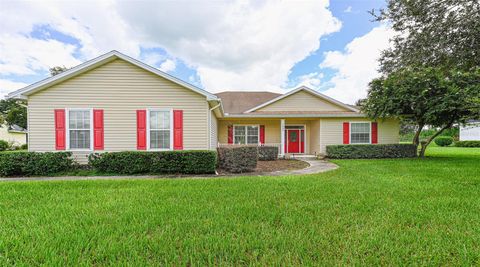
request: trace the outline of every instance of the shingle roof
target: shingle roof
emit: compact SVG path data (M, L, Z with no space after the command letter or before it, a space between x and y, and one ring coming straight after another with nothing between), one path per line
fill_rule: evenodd
M281 95L281 94L263 91L264 92L232 91L228 91L214 94L221 99L223 107L225 113L234 114L240 114L246 111L263 103L273 99Z

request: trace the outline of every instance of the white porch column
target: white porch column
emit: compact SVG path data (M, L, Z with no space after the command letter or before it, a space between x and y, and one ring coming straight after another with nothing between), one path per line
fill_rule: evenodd
M285 153L285 123L285 119L281 119L280 124L281 124L280 127L281 135L280 154L282 157Z

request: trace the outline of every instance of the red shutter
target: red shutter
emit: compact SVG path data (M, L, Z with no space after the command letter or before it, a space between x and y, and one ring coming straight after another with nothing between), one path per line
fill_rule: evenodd
M58 150L65 150L66 146L65 139L66 134L66 130L65 123L66 123L65 110L63 109L56 109L54 110L55 130L55 149Z
M174 137L173 143L175 144L173 146L174 150L183 150L183 110L174 110L173 113L173 119L174 123L173 127Z
M228 126L228 144L233 144L233 126L229 125L231 126Z
M93 124L94 144L94 150L103 150L104 148L104 114L103 110L98 109L94 109L93 112Z
M378 126L377 122L372 122L371 125L371 140L372 144L377 144L378 142Z
M264 125L260 125L260 142L262 145L265 144L265 127Z
M137 150L146 150L146 110L137 110Z
M349 122L344 122L343 125L343 144L349 144L350 131L349 126L350 126Z

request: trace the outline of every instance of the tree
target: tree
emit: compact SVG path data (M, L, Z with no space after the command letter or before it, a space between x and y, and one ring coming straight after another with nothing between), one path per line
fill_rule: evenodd
M388 74L408 67L436 67L446 70L452 69L467 70L480 66L480 1L476 0L387 0L387 8L371 12L375 20L385 22L393 28L397 33L391 40L392 47L383 51L380 61L381 73Z
M49 71L52 77L53 76L54 76L63 72L67 70L69 70L64 66L56 66L49 68Z
M0 121L2 124L5 123L8 125L17 125L23 128L27 129L27 114L26 101L15 99L10 99L4 100L3 98L0 102Z
M453 70L446 72L438 68L410 68L394 72L385 77L374 79L369 85L368 97L361 109L370 117L376 119L391 117L407 120L416 124L416 131L412 142L417 146L421 144L419 156L423 157L426 149L433 139L455 123L465 123L468 119L480 118L480 68L467 72ZM424 142L420 142L420 134L426 125L430 125L441 129Z

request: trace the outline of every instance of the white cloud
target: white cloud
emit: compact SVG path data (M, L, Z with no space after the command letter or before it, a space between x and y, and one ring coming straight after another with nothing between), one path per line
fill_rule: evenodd
M320 86L322 78L324 77L323 73L317 72L311 72L313 73L306 74L298 77L297 79L298 81L295 87L302 86L300 85L306 86L313 89L317 88Z
M348 6L344 11L346 13L351 13L352 11L352 6Z
M0 95L3 95L15 90L20 89L28 85L28 84L20 82L16 82L4 79L0 79Z
M71 67L77 65L81 62L73 57L73 53L75 50L75 46L67 44L54 40L41 40L28 37L17 34L0 34L0 73L4 75L14 74L19 75L25 75L34 74L38 71L42 71L47 70L51 67L56 66L62 66Z
M378 77L379 74L377 70L379 66L377 61L380 56L382 50L388 47L389 43L389 39L393 36L393 30L384 25L372 29L369 33L357 38L347 44L344 51L333 51L327 52L324 60L320 65L321 68L330 68L338 72L327 82L333 85L331 88L322 92L334 98L348 103L352 103L361 98L365 98L367 91L369 82L374 78Z
M164 48L169 54L164 58L157 56L146 57L149 64L162 62L160 67L167 71L174 71L176 62L165 58L179 58L189 66L197 70L200 80L207 90L213 91L228 90L279 90L287 84L289 72L294 65L308 56L320 47L320 38L340 29L341 24L328 9L328 0L303 1L299 2L266 0L261 2L252 0L218 1L86 1L46 1L37 2L10 1L4 2L0 11L1 22L0 37L5 48L1 47L2 55L8 55L8 62L1 57L1 74L8 73L22 75L45 70L52 65L64 65L68 67L114 49L118 50L139 59L141 48ZM30 35L33 28L40 25L46 25L79 41L77 46L50 39L44 40L34 40Z
M328 0L299 2L279 1L188 2L122 2L118 4L121 16L129 24L135 24L134 29L144 38L144 42L153 46L160 44L172 55L180 58L190 65L196 68L203 84L209 91L232 90L277 90L286 84L290 68L319 48L319 38L340 29L340 23L327 8Z
M164 72L170 72L176 69L176 65L175 61L171 59L168 59L161 63L159 69Z

